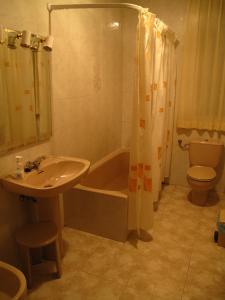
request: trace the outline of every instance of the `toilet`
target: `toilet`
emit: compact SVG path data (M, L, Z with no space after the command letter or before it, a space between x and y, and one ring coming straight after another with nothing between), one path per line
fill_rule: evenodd
M192 190L191 193L191 201L196 204L200 205L204 205L207 200L209 191L214 188L217 182L217 167L219 164L222 157L224 146L220 141L208 140L202 141L195 140L197 141L191 141L189 145L189 156L190 166L187 172L187 180Z

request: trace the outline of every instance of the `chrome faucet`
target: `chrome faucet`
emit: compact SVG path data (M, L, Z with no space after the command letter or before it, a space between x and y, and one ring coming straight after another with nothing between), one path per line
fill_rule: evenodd
M41 156L39 157L33 161L27 161L24 166L24 171L27 172L31 172L33 170L38 170L41 162L46 158L45 156Z

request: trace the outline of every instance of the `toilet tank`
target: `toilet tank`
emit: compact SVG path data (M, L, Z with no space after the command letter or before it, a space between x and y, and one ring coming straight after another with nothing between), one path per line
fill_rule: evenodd
M218 141L210 140L212 141L199 141L195 140L190 142L189 151L189 155L190 165L197 165L210 167L214 168L217 167L223 154L224 146L222 142Z

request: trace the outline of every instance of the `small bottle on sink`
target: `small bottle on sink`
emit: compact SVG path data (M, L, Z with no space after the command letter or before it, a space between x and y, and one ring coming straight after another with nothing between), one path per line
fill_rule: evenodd
M21 179L24 177L24 170L23 161L23 157L21 156L16 156L16 169L15 174L16 178Z

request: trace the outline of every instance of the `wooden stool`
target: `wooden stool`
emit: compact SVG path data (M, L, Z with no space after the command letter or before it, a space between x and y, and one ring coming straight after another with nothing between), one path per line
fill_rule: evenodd
M46 246L52 243L55 247L56 266L57 270L57 277L60 278L62 273L61 262L61 256L59 246L58 234L56 225L51 222L42 222L36 223L26 224L22 229L17 232L16 236L16 240L20 247L21 253L23 260L24 270L27 280L29 289L32 284L31 269L31 260L30 249L34 248L38 248Z

